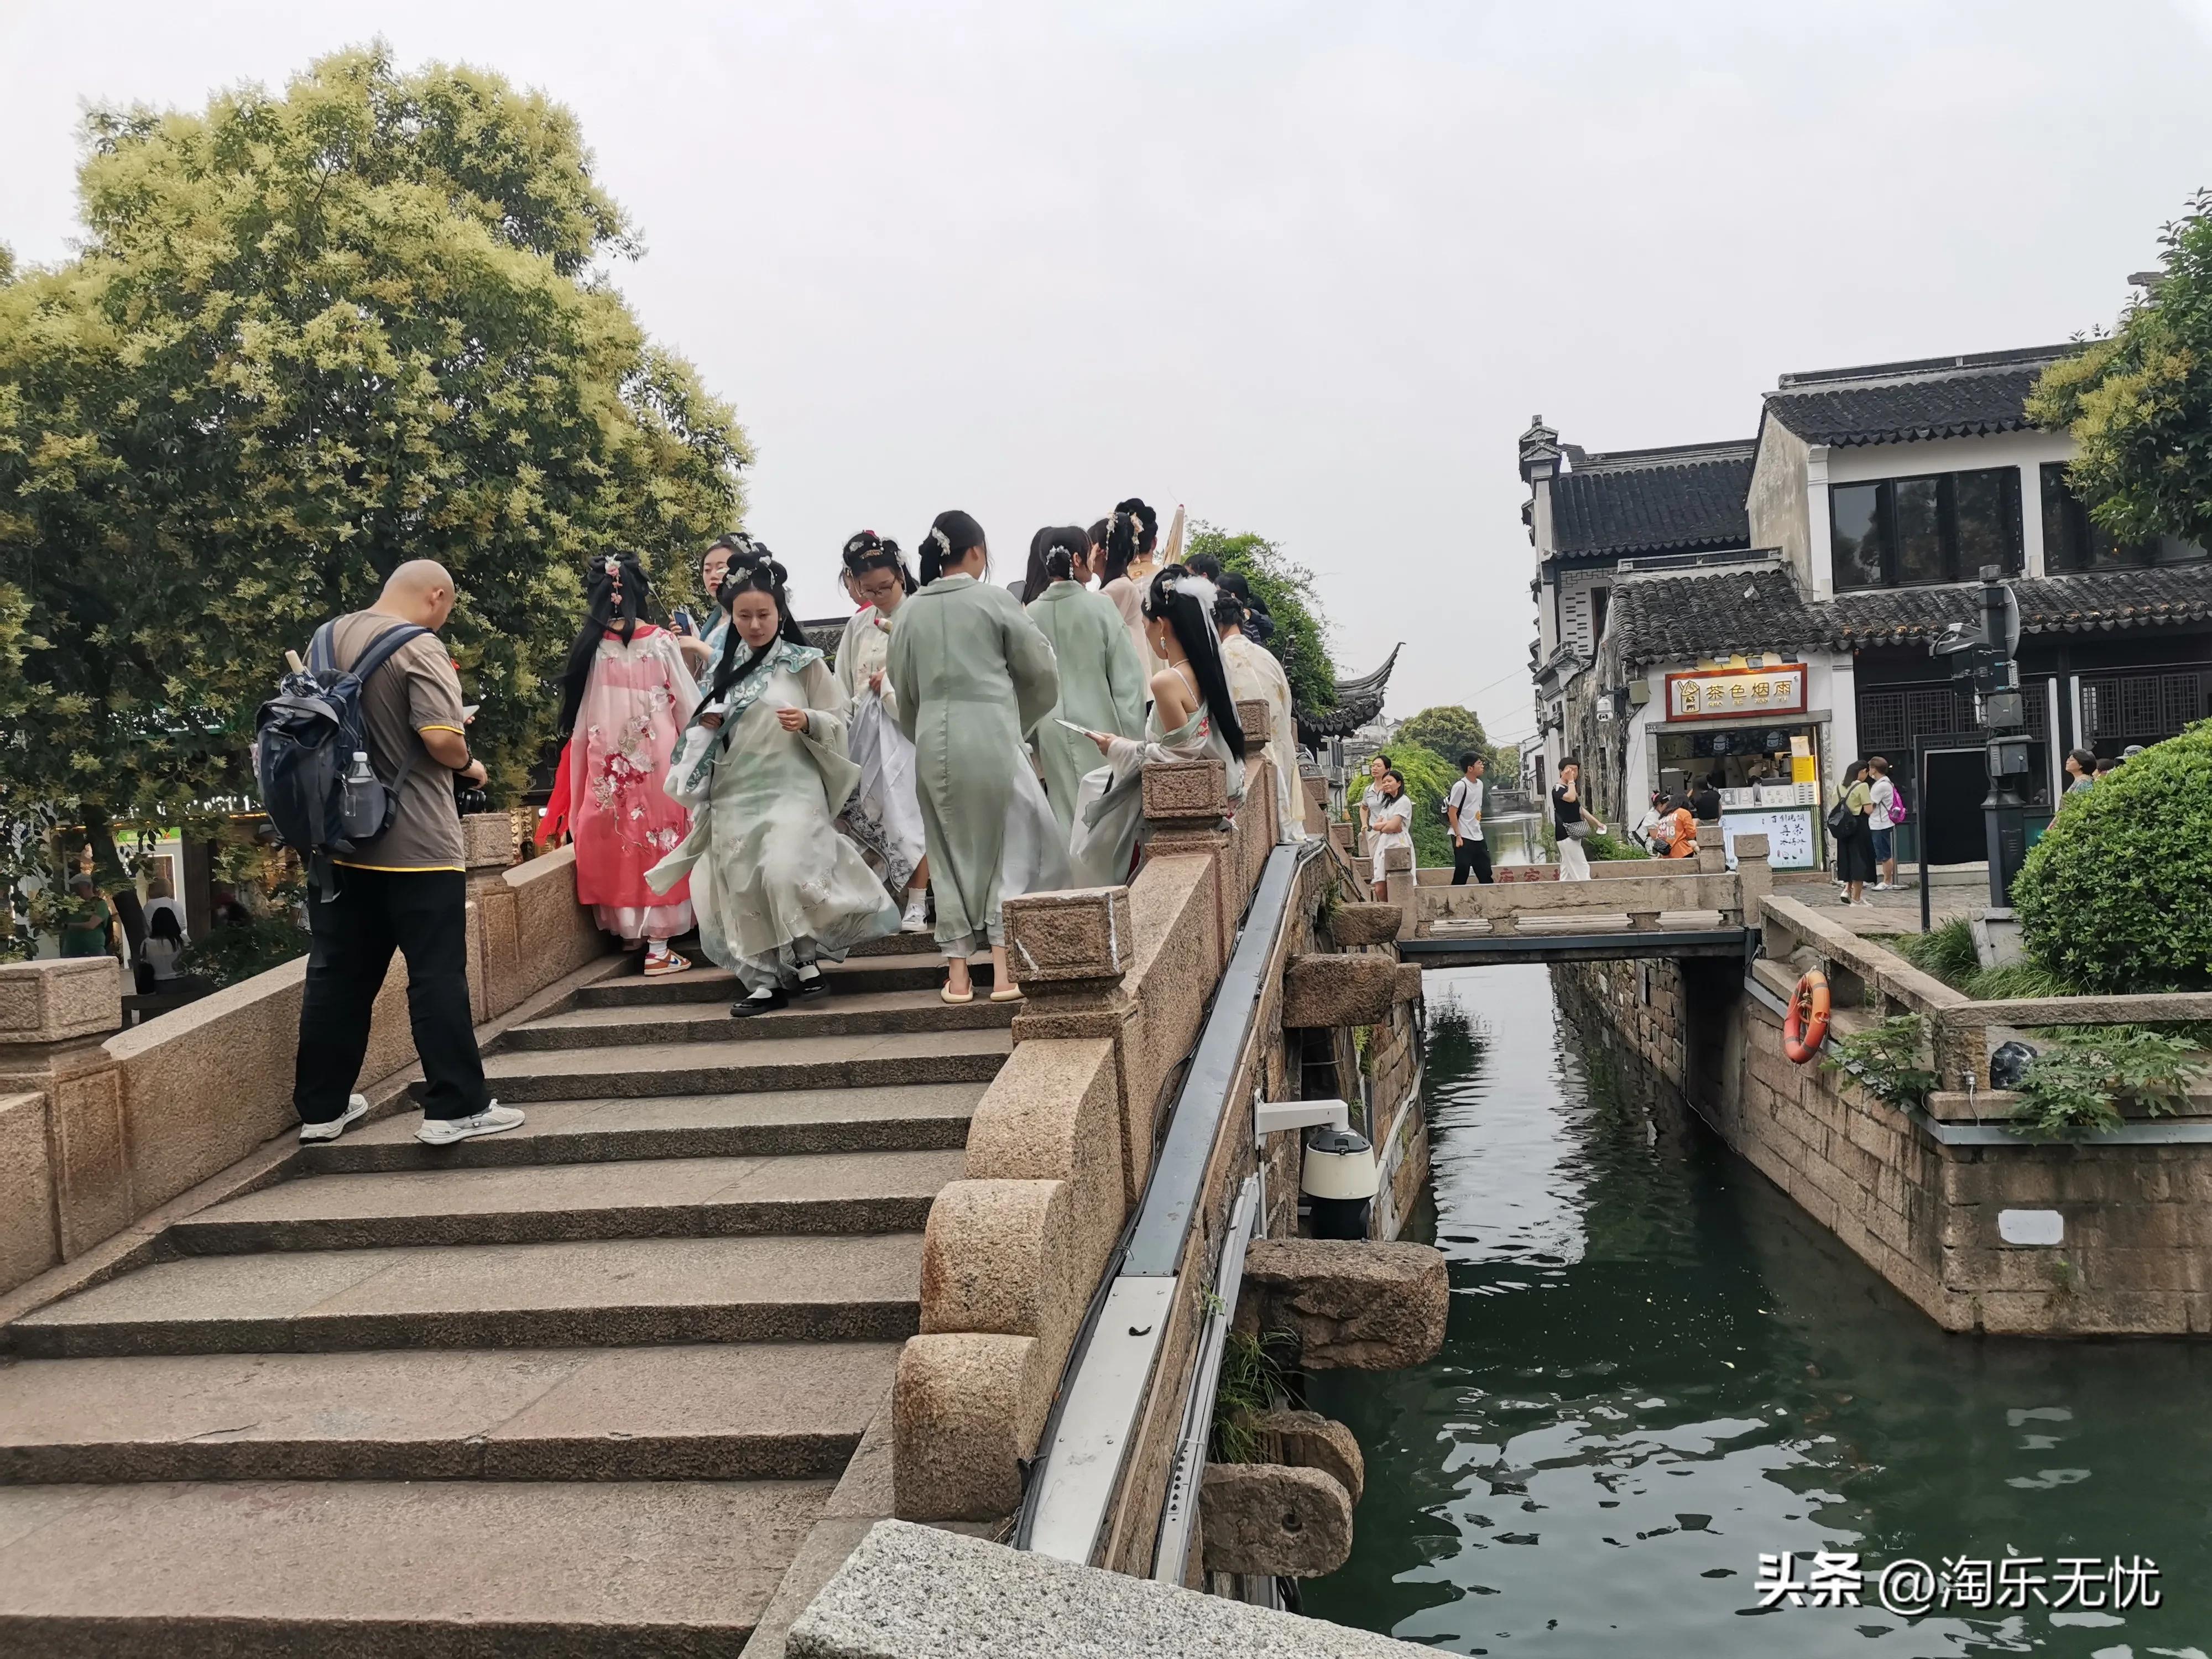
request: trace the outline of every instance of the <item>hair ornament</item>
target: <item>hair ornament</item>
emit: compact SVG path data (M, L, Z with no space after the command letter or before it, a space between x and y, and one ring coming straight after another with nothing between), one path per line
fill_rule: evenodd
M941 549L940 561L949 562L954 556L949 533L940 526L933 527L926 539Z

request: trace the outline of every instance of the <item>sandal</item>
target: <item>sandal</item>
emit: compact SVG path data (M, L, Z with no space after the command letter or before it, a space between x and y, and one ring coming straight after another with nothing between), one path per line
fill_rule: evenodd
M948 985L940 988L940 998L945 1004L958 1006L972 1003L975 997L971 980L970 988L965 992L955 993Z
M1004 1003L1023 999L1023 993L1013 984L994 989L989 994L988 1000L994 1003Z

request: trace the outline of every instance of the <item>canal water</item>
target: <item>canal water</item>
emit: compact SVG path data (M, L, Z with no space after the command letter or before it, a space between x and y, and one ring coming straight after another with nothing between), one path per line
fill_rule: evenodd
M1428 975L1433 1210L1417 1222L1448 1255L1453 1294L1447 1342L1434 1363L1412 1372L1316 1374L1309 1403L1352 1425L1367 1454L1367 1481L1348 1565L1304 1587L1306 1613L1455 1652L1559 1659L1597 1656L1883 1659L1997 1653L2203 1659L2212 1653L2212 1344L2044 1342L1947 1336L1729 1151L1642 1065L1561 1013L1547 969L1513 966ZM1995 1562L2010 1553L2057 1599L2072 1557L2154 1560L2160 1607L1975 1607L1974 1568L1960 1575L1969 1604L1900 1618L1880 1607L1875 1575L1894 1560ZM1860 1557L1863 1605L1759 1607L1759 1554L1794 1552L1798 1578L1819 1550Z

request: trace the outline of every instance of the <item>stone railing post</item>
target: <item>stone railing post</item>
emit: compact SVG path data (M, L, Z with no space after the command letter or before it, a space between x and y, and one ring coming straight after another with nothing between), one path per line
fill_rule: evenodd
M501 878L518 860L517 831L514 817L505 811L466 814L461 818L469 900L471 909L469 975L473 1018L480 1024L517 1006L526 995L520 972L520 929L516 896Z
M1224 960L1242 905L1231 889L1237 883L1227 863L1231 839L1224 824L1229 809L1225 769L1219 760L1149 762L1141 768L1141 798L1149 857L1203 854L1212 863L1216 920L1215 960Z
M1765 834L1747 832L1735 837L1738 908L1741 927L1754 930L1761 926L1761 902L1772 889L1772 878L1769 856L1769 838Z
M1725 873L1727 869L1725 847L1722 827L1718 823L1698 824L1697 829L1697 868L1699 874Z
M1245 738L1244 756L1247 770L1244 795L1237 812L1237 823L1243 830L1243 867L1240 873L1245 893L1250 892L1269 850L1287 834L1281 820L1281 793L1275 777L1271 744L1273 738L1273 708L1263 700L1240 700L1237 705L1239 721Z
M103 1041L121 1026L119 967L113 957L103 956L0 965L0 1097L30 1096L42 1097L44 1177L29 1183L46 1188L33 1214L46 1217L54 1255L70 1261L129 1225L137 1218L120 1074ZM10 1144L31 1141L30 1130L40 1114L16 1103L6 1115ZM24 1224L25 1241L9 1240L9 1254L27 1245L37 1224ZM0 1180L12 1191L21 1177L13 1170L0 1171ZM19 1231L10 1217L0 1228L6 1236Z

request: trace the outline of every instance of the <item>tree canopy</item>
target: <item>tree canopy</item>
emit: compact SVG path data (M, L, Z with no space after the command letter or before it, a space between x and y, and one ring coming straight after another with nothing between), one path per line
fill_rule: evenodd
M2070 429L2079 447L2067 476L2098 525L2122 542L2141 543L2165 536L2212 546L2212 189L2192 196L2185 216L2162 228L2160 273L2142 298L2124 311L2115 331L2046 369L2027 404L2030 416L2046 428Z
M1224 571L1243 574L1255 595L1266 604L1275 626L1267 647L1282 663L1297 708L1314 713L1334 707L1336 670L1328 646L1328 623L1320 604L1311 572L1286 556L1277 544L1255 533L1231 534L1203 521L1194 523L1184 550L1185 558L1208 553L1219 560Z
M1517 776L1517 752L1502 751L1489 742L1479 716L1472 710L1457 705L1437 705L1422 710L1401 722L1393 738L1394 750L1410 744L1421 746L1443 759L1455 777L1459 773L1461 756L1471 752L1481 755L1489 767L1492 787L1510 787ZM1500 757L1510 753L1513 769L1500 775Z
M111 824L204 822L224 796L247 793L252 713L318 623L368 603L393 565L413 556L441 559L455 575L460 603L444 636L482 713L471 735L500 795L512 798L550 728L556 700L544 694L580 615L584 560L619 547L689 569L690 551L737 520L747 444L729 409L703 392L689 364L650 343L602 266L638 251L632 227L599 183L571 114L486 72L435 65L402 74L381 46L321 58L277 97L251 85L216 95L201 113L105 109L89 112L79 198L87 235L79 258L0 281L0 796L19 824L40 811L82 821L112 866Z

